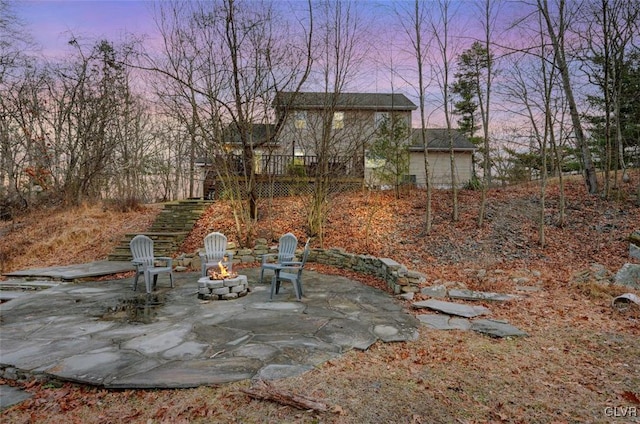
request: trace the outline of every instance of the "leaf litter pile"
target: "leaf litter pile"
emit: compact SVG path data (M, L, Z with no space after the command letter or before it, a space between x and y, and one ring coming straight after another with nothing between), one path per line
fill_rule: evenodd
M629 235L640 228L640 209L633 198L639 174L633 175L633 184L623 185L616 201L587 195L581 181L569 181L566 188L566 218L563 226L558 225L559 201L557 186L549 186L545 206L545 247L539 245L540 189L534 184L491 190L488 194L487 217L482 228L477 227L480 192L459 191L459 220L453 223L451 193L444 191L433 192L431 232L425 232L425 192L407 191L400 200L387 193L349 193L332 198L322 247L393 259L426 276L425 286L439 285L505 293L519 293L520 299L502 303L478 302L491 310L491 319L504 320L527 332L529 337L495 339L473 332L432 330L423 325L418 341L405 343L376 343L366 351L350 351L303 375L269 383L269 389L322 404L327 408L307 409L249 395L255 388L250 381L186 390L136 390L114 391L65 383L30 380L18 383L34 397L2 412L0 421L16 423L56 422L75 423L183 423L239 422L246 423L301 422L317 423L574 423L640 422L640 311L633 307L624 312L611 307L612 298L623 293L640 294L637 290L612 284L609 280L629 259ZM3 239L0 251L4 272L35 265L29 253L46 248L47 256L38 259L37 266L60 265L103 259L117 245L124 234L146 230L159 210L155 207L131 213L118 213L87 205L79 210L51 212L0 225ZM304 198L262 200L259 219L251 238L263 238L274 246L281 234L291 231L303 242L307 240ZM186 253L197 251L205 234L219 230L240 246L229 204L216 203L205 213L181 248ZM315 271L341 274L384 290L384 284L377 279L310 263ZM535 289L524 293L516 292L519 285ZM409 301L405 301L408 313L416 313ZM82 229L96 237L75 234Z

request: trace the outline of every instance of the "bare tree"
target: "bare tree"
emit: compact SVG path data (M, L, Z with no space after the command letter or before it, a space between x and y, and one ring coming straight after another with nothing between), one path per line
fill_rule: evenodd
M562 174L563 158L558 140L566 138L565 120L566 112L566 104L559 73L553 62L553 52L547 37L540 27L535 32L539 38L538 53L534 54L533 47L522 53L509 67L508 82L503 85L505 97L512 106L512 114L526 119L529 131L529 166L534 169L540 183L540 213L538 223L539 244L543 247L546 243L545 236L546 192L547 178L553 169L558 176L560 185L559 196L559 226L564 224L564 188ZM539 14L539 26L545 23Z
M176 185L185 173L185 158L187 167L186 172L189 197L195 197L195 167L196 157L209 158L216 154L215 146L220 146L222 104L218 104L219 93L227 84L223 84L221 71L216 56L222 56L221 50L220 35L215 28L213 13L206 9L207 5L187 2L168 2L162 4L157 13L156 22L163 39L161 58L150 63L155 72L149 79L160 101L166 120L178 127L171 128L163 126L163 131L171 142L166 148L171 158L175 174L174 178L175 184L164 181L165 192L178 196ZM166 170L157 162L160 175L166 175Z
M404 10L400 10L396 13L411 44L411 55L415 61L417 69L417 76L418 108L420 116L420 139L421 143L424 148L424 161L426 197L425 226L424 230L426 234L430 233L432 226L432 188L430 179L431 174L430 169L426 132L427 126L425 93L429 85L430 78L425 81L425 67L432 38L432 33L427 31L426 27L429 19L429 13L430 9L428 3L416 0L411 8Z
M491 0L485 0L483 11L484 49L487 53L486 62L486 72L483 86L482 88L479 80L477 86L477 97L478 97L483 130L484 159L483 164L483 181L480 208L478 214L478 226L482 226L485 215L486 205L487 191L492 182L491 173L491 158L490 127L489 129L490 122L491 100L493 77L495 72L494 63L494 56L491 52L492 46L492 33L499 11L499 3Z
M340 152L345 158L351 153L363 153L368 139L364 137L362 129L350 124L358 122L358 118L351 119L344 113L345 90L357 74L357 66L366 55L361 38L360 22L354 2L339 0L329 0L319 3L318 39L316 46L317 55L314 59L317 65L318 76L322 87L324 104L316 122L309 123L312 127L312 149L317 157L317 163L315 169L313 191L307 206L307 220L309 235L317 238L322 246L323 241L324 227L331 200L332 167L339 165L332 163Z
M441 91L443 102L443 110L446 124L447 134L449 145L450 177L452 194L452 220L456 222L459 218L458 195L458 185L454 146L454 141L450 106L451 100L450 85L452 68L451 61L452 50L450 33L452 21L451 0L439 0L438 5L437 16L432 17L431 24L432 31L434 35L434 39L438 49L439 57L435 60L436 74L436 79Z
M567 99L577 145L580 151L584 167L585 177L585 181L589 194L596 194L598 191L598 184L596 172L591 153L584 133L581 119L576 102L568 64L565 46L568 24L569 13L566 9L566 5L565 0L558 0L557 5L557 14L554 18L548 4L548 0L537 0L537 7L544 19L549 37L554 50L554 64L558 67L562 80L563 88Z
M19 124L23 112L27 111L24 102L27 92L31 92L37 84L38 74L35 70L33 60L26 55L26 51L31 43L20 21L13 11L11 2L0 0L0 203L0 214L7 217L13 214L12 210L18 207L24 207L28 205L29 191L33 188L33 184L28 185L25 191L20 182L25 176L25 172L29 167L34 156L28 152L30 138Z
M206 146L206 156L216 164L215 171L218 179L223 185L225 196L232 202L239 242L249 242L258 214L258 199L255 163L256 149L271 144L279 132L286 116L272 116L269 110L279 90L297 92L309 75L311 63L310 42L313 25L313 19L309 8L307 21L299 20L299 31L289 31L291 22L280 17L271 3L231 0L161 3L158 25L164 40L164 63L147 55L149 61L144 67L168 78L173 95L181 99L172 110L178 110L182 104L189 106L179 115L190 133L191 152L196 152L195 144ZM254 127L268 124L271 129L263 138L254 137ZM241 161L231 160L233 154L237 154Z
M118 119L114 120L111 131L113 141L115 145L114 160L110 162L107 171L107 179L105 179L104 195L108 198L125 200L152 201L157 199L154 195L154 186L150 180L149 175L155 173L153 158L156 153L164 150L156 142L169 139L158 133L160 124L157 119L149 110L148 103L139 95L133 93L130 86L126 85L123 89L123 98L118 109Z
M604 153L605 163L605 173L604 188L605 196L609 197L611 186L610 170L614 169L613 182L614 188L618 180L617 176L619 168L626 174L626 165L624 159L624 144L622 127L621 104L623 100L624 74L625 64L634 40L638 38L640 15L640 6L637 1L625 0L602 0L598 2L590 2L583 11L584 24L587 29L583 34L586 53L583 64L590 82L599 88L601 96L591 96L592 103L604 113L604 124L603 135L605 143ZM596 134L601 131L595 128Z
M531 109L531 105L527 102L527 108L529 112L531 122L535 132L535 135L540 145L541 162L540 171L540 207L538 241L543 248L546 242L545 235L545 216L547 173L547 156L548 140L553 131L553 126L551 108L551 95L554 84L555 70L553 66L549 72L546 60L547 55L545 52L546 45L543 31L539 31L541 51L540 58L540 66L541 84L540 88L543 106L544 126L544 130L542 133L536 123ZM540 26L542 29L542 24L540 21Z
M131 143L130 133L121 133L121 130L132 125L134 101L129 89L129 81L125 70L120 64L128 51L124 46L116 48L109 41L101 41L90 47L84 47L73 37L69 43L74 52L65 61L41 67L36 62L24 62L21 68L16 68L12 77L5 80L9 89L2 97L3 158L11 160L10 179L16 193L26 193L25 202L34 196L41 200L61 200L71 204L77 204L85 200L99 199L113 192L111 184L121 175L121 161L117 152L123 143Z
M49 84L47 96L51 99L52 104L49 115L52 136L48 138L53 156L58 163L55 173L66 202L77 204L87 199L97 199L103 195L105 186L109 184L111 176L108 171L114 168L117 146L117 140L114 133L115 123L120 119L125 108L129 82L122 64L125 60L126 51L115 48L112 43L104 40L97 43L86 52L79 40L72 38L69 43L75 50L75 56L71 58L67 65L59 65L53 69L53 78Z

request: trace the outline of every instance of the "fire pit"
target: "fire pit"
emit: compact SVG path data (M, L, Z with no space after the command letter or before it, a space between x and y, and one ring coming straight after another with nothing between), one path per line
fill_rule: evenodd
M219 269L211 268L207 271L207 276L203 277L198 280L198 298L205 300L229 300L244 296L248 293L249 289L246 276L235 273L229 273L226 267L222 263L218 263Z
M207 269L207 273L208 277L212 280L218 280L231 279L237 277L237 273L230 273L227 267L220 261L218 264L218 268L212 267Z

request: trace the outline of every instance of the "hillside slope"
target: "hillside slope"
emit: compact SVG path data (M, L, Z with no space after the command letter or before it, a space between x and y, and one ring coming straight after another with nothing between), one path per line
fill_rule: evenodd
M480 200L480 192L464 191L459 192L460 218L456 223L451 220L451 194L446 191L433 192L433 216L431 233L425 234L425 196L423 191L412 191L396 201L390 193L353 193L332 199L323 248L338 247L351 252L391 258L435 278L453 278L461 269L472 268L500 269L534 268L546 273L548 278L566 283L572 273L599 263L611 272L616 272L628 259L628 236L640 226L640 208L634 204L631 185L627 185L621 201L606 201L597 196L588 196L581 181L574 180L566 186L566 222L563 228L558 226L558 186L549 187L545 210L545 247L539 245L540 196L538 187L533 184L489 191L485 226L478 228L477 217ZM304 203L299 198L285 198L272 202L262 201L260 212L261 216L255 236L265 238L274 244L282 233L291 231L301 240L307 240ZM221 231L234 241L238 241L232 217L227 205L218 204L208 210L182 246L185 252L196 251L207 232Z
M490 191L486 226L478 229L475 223L480 193L465 191L460 192L460 221L450 221L450 198L447 192L434 192L432 233L424 235L424 193L416 191L397 201L385 193L354 193L333 199L325 237L325 247L340 247L348 251L390 257L428 276L425 285L441 284L519 294L519 300L502 303L480 302L491 309L491 319L506 320L529 334L526 338L493 339L470 331L436 331L423 326L415 343L377 343L366 351L347 351L302 376L275 381L274 387L330 405L329 412L302 411L279 403L252 399L243 392L252 382L244 381L218 387L203 387L187 390L111 391L67 383L60 387L35 380L20 383L34 398L0 413L0 421L41 423L58 422L107 423L189 422L388 423L493 423L640 422L636 414L613 420L612 414L640 408L640 307L623 312L610 307L613 296L632 290L609 284L605 278L629 260L627 236L640 226L640 208L631 200L634 187L625 186L618 202L586 195L580 182L572 182L567 189L567 225L557 228L557 188L550 188L545 213L547 246L539 247L536 221L540 208L538 188L532 185ZM12 227L3 222L1 254L6 267L16 268L80 262L104 258L124 232L144 231L157 211L156 207L129 213L108 212L99 207L87 207L69 212L51 211L23 219ZM255 236L275 242L282 233L292 230L303 242L306 238L304 205L299 199L282 199L261 204L261 216ZM207 232L222 231L235 241L233 219L227 205L219 203L211 207L182 246L185 252L195 252ZM410 301L405 301L406 311L415 314ZM338 271L309 264L322 272ZM33 252L47 253L34 259Z

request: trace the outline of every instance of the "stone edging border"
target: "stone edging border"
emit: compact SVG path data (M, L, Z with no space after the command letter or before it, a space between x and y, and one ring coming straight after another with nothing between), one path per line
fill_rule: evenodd
M308 261L331 266L377 277L385 281L389 289L395 294L416 293L420 291L420 285L426 283L426 276L419 272L410 270L405 266L389 258L379 258L370 255L349 253L340 248L321 249L313 247L309 254ZM231 244L228 252L233 253L234 264L247 264L262 261L262 255L270 253L277 253L277 249L267 247L266 244L256 243L255 249L242 249L234 250ZM177 263L176 271L183 271L189 268L200 269L198 251L191 254L183 254L173 260ZM298 250L298 255L302 255L302 250Z

